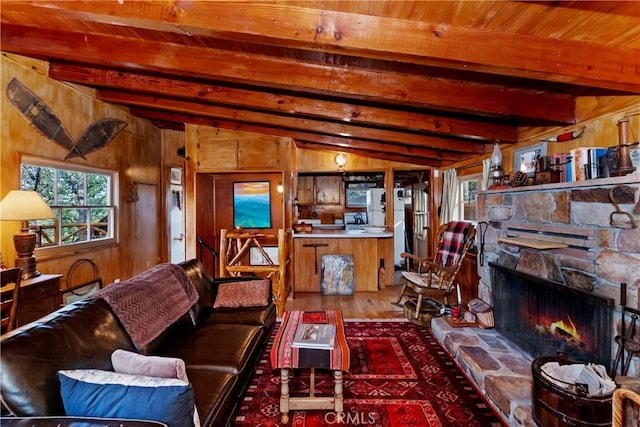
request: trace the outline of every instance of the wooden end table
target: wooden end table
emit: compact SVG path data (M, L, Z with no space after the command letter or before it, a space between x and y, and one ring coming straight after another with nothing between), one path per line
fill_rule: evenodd
M298 311L290 311L284 313L282 324L275 339L271 354L271 360L273 368L280 369L281 385L280 408L282 423L288 423L290 410L303 410L320 409L333 410L337 413L343 413L343 372L348 371L350 362L350 353L344 330L344 325L341 311L304 312ZM327 323L336 325L336 334L334 342L334 346L332 350L298 348L292 347L295 333L300 323ZM290 369L310 369L310 391L309 396L299 397L291 397L289 387ZM328 369L333 372L334 382L334 396L315 396L315 369Z

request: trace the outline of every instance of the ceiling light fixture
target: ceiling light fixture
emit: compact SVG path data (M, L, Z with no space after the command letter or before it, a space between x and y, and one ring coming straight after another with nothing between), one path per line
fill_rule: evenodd
M335 156L335 162L337 165L339 169L343 169L347 162L347 158L345 154L341 153L340 153Z

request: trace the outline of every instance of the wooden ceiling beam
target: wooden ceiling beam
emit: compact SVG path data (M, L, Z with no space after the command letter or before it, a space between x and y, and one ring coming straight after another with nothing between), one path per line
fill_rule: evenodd
M170 32L190 36L203 36L289 48L311 50L364 57L521 77L640 93L640 81L637 63L638 49L600 45L590 43L510 33L506 34L478 28L455 27L434 22L415 21L315 9L308 9L286 5L238 2L162 2L149 0L129 2L114 6L113 1L72 2L42 1L31 4L5 2L3 10L27 13L40 17L44 15L55 15L56 19L62 18L116 25L124 25L156 31ZM540 6L523 4L523 12Z
M393 153L376 151L372 151L364 153L359 150L355 150L348 147L340 148L336 149L333 145L322 144L301 140L294 140L295 145L299 148L314 150L336 151L340 151L357 155L366 155L366 157L389 161L414 164L424 166L441 167L443 162L427 158L419 157L407 157Z
M121 92L105 89L99 89L95 95L103 101L122 105L164 110L209 117L224 120L230 120L291 129L296 130L306 130L313 129L315 133L375 141L383 141L400 144L411 145L426 148L434 148L460 152L481 154L485 152L483 143L465 141L432 136L367 127L342 122L338 123L313 119L301 118L239 109L220 106L152 96L148 95Z
M55 79L94 87L127 90L166 96L217 103L296 115L318 117L357 124L384 126L488 141L499 140L503 142L515 143L517 139L517 130L516 126L484 122L395 109L389 109L344 102L338 102L271 91L265 92L224 86L217 84L202 83L85 66L63 64L54 62L49 65L49 76Z
M396 72L325 65L280 58L245 54L201 47L186 47L174 44L133 38L111 37L100 34L73 33L51 30L32 30L5 24L2 28L2 50L24 55L140 71L170 73L185 77L215 79L261 86L355 98L365 100L493 117L529 119L559 124L575 124L575 99L571 96L495 85L439 79L420 75L406 75ZM127 46L120 50L113 46Z
M136 108L131 108L130 113L134 116L154 121L178 123L183 123L220 128L231 130L257 133L290 138L296 141L305 141L323 146L325 150L347 151L355 154L366 155L370 153L383 153L398 159L404 163L427 164L438 167L443 161L450 163L472 156L452 152L433 150L387 143L358 140L351 138L338 137L327 135L320 135L309 132L284 129L214 119L186 114Z

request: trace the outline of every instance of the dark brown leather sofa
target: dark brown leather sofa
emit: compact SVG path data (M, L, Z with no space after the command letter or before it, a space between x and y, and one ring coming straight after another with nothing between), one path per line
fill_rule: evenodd
M272 301L265 307L213 309L218 284L247 278L212 279L198 260L190 260L180 264L198 291L199 300L187 314L170 326L150 345L147 354L178 357L185 361L188 377L193 387L196 406L202 426L226 426L231 424L242 394L251 378L258 360L265 347L276 320L276 309ZM67 306L45 317L2 336L0 342L0 394L4 410L15 416L26 417L65 415L57 373L60 369L91 369L112 370L111 353L117 349L136 351L134 345L107 303L101 299L86 299ZM194 326L189 315L198 320Z

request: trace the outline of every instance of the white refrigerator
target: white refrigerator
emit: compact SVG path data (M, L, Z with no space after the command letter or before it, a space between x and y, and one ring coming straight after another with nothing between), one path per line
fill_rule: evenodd
M377 188L367 190L366 194L367 208L367 217L369 225L378 226L385 226L386 222L385 217L386 205L385 190Z
M393 218L394 224L393 223L394 240L394 263L397 267L403 265L403 260L400 255L405 251L405 204L404 189L400 188L393 188L393 199L390 201L393 205Z
M384 189L371 189L367 191L367 208L368 224L376 226L387 226L394 234L394 265L402 266L403 260L400 255L405 249L405 219L404 196L404 189L398 188L393 189L391 200L387 200ZM386 224L386 207L389 206L393 208L393 224L390 226Z

